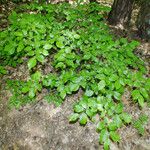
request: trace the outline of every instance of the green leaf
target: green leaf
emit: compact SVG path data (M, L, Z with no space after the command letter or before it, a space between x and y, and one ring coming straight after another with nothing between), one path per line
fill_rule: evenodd
M122 113L123 109L123 105L124 104L120 103L118 104L117 104L115 108L115 112L118 114Z
M102 104L97 104L97 108L99 111L103 111L104 109Z
M94 113L90 108L86 110L86 114L91 118L96 114Z
M42 53L44 56L48 56L49 54L47 50L43 49L42 52Z
M118 76L116 75L111 75L109 79L111 81L116 81L118 78Z
M119 81L117 81L119 80L115 81L115 86L116 90L120 89L121 85Z
M35 97L35 90L31 88L29 91L29 97L31 98Z
M29 58L28 65L29 70L36 66L37 62L36 58L34 57L30 59Z
M30 51L26 54L29 56L34 56L35 54L35 52L34 51Z
M111 139L115 142L119 142L121 138L119 134L113 131L111 131L110 134Z
M70 87L70 91L77 91L79 88L79 84L71 83L69 87Z
M64 48L64 46L63 42L59 41L57 41L56 44L57 47L60 48Z
M50 44L46 44L42 47L46 50L51 49L53 46Z
M80 117L79 121L81 125L85 125L87 122L88 118L86 114L84 113L83 112L80 116Z
M100 132L99 141L101 144L106 143L104 142L109 140L109 134L107 130L108 129L104 129Z
M60 62L55 66L55 68L59 68L63 69L67 67L66 66L64 63Z
M104 145L104 150L109 150L110 149L109 145L110 147L110 140L109 139L105 141L103 145Z
M114 94L114 98L118 100L122 99L121 98L121 94L120 93L115 91Z
M86 53L83 57L83 60L89 60L91 58L91 54Z
M77 113L72 114L69 118L69 122L76 122L78 120L79 116L79 114Z
M122 78L120 78L119 81L120 84L124 86L125 84L124 79Z
M80 35L76 34L74 36L75 39L79 39L80 37Z
M84 108L83 107L79 105L75 105L74 107L74 111L77 113L80 113L84 111Z
M23 42L19 42L18 46L17 51L18 52L22 51L24 49L24 45Z
M129 124L127 123L131 123L132 119L132 116L127 113L122 113L121 115L121 119L126 123Z
M5 51L10 55L14 54L15 50L15 46L14 48L13 44L9 43L11 44L6 45L4 49L4 51Z
M144 105L144 99L142 95L141 94L138 98L138 102L141 107L145 106Z
M118 129L116 128L118 128L116 123L114 122L110 122L108 125L108 127L110 131L114 131Z
M27 93L30 89L28 86L24 86L22 89L22 93Z
M139 90L133 90L131 93L132 96L134 100L137 100L140 96L141 95Z
M100 121L97 125L97 131L100 131L106 127L104 126L106 126L104 121Z
M61 92L60 90L60 96L63 100L66 96L66 91L62 90Z
M142 94L144 98L148 99L149 98L148 91L147 93L146 89L142 88L141 90L140 88L140 93Z
M42 55L36 55L36 59L40 62L43 63L44 61L44 56Z
M104 88L106 85L105 81L103 80L99 82L98 85L98 89L100 90L104 89Z
M89 97L90 97L95 93L91 90L86 90L85 95Z
M39 81L40 80L42 75L40 71L35 71L37 72L31 75L32 80L37 81Z
M119 129L122 125L122 120L121 120L119 115L115 115L113 118L113 121L117 126Z

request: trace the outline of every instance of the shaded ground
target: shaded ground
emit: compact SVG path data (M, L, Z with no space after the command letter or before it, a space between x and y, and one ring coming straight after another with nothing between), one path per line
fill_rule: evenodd
M80 126L78 123L74 124L69 124L68 120L68 116L71 114L73 105L78 99L82 94L81 90L73 96L67 98L63 104L59 107L55 107L53 104L49 104L40 97L40 94L38 101L32 104L24 106L18 110L14 109L10 110L8 108L8 100L11 94L6 90L4 89L5 85L5 78L24 78L28 76L27 69L22 65L19 69L8 68L8 70L12 70L11 76L0 79L0 143L0 150L101 150L102 146L98 144L98 138L99 134L95 130L96 124L92 123L88 123L85 127ZM141 137L134 128L130 125L119 130L122 138L121 143L117 144L111 143L111 150L150 150L150 118L146 128L145 126L146 131L145 136ZM142 42L138 49L136 50L136 54L145 60L146 66L149 71L150 64L150 43L146 42L140 40L136 34L131 34L132 32L126 30L122 30L114 28L111 31L119 36L129 37L131 39L137 39ZM141 111L137 105L133 104L130 99L130 95L127 91L122 98L123 102L124 102L126 111L130 113L136 120L141 113L145 113L150 117L150 109L146 105ZM98 120L98 118L95 119Z
M96 133L95 128L96 125L93 123L88 123L85 127L79 126L79 123L73 124L68 124L68 117L72 111L72 106L74 102L76 102L82 93L80 90L76 95L67 98L63 105L59 107L55 107L54 105L50 104L43 100L39 100L39 101L33 104L25 106L18 110L12 109L14 110L8 110L7 104L9 95L9 93L5 91L1 91L1 96L2 98L0 102L0 149L3 150L99 150L103 148L98 143L98 133ZM144 136L140 137L135 129L130 126L121 128L119 132L121 134L122 140L120 144L111 144L111 150L150 150L150 120L146 128L146 132ZM127 91L123 97L123 101L126 107L126 110L132 114L136 119L142 111L150 117L150 109L146 107L141 111L126 98L129 97L129 93Z

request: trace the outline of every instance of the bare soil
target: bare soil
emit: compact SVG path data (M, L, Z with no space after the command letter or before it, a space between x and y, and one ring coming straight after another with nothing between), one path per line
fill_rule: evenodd
M5 76L0 79L0 150L102 150L103 148L98 142L99 134L95 131L96 124L91 122L88 123L85 127L81 126L77 123L73 124L69 124L68 120L68 116L72 113L72 107L75 102L79 99L82 94L81 90L73 96L67 97L63 104L59 107L56 107L52 104L47 103L42 97L41 95L47 92L43 91L38 100L32 104L28 104L19 109L8 109L9 98L12 94L7 90L5 90L5 82L6 78L17 79L27 78L28 74L27 70L24 66L20 66L20 67L16 69L12 68L8 68L8 70L12 71L11 76ZM131 125L125 126L118 131L121 135L122 139L120 143L111 143L110 150L150 150L150 118L149 121L145 128L146 131L144 136L140 136L137 132ZM122 30L116 27L112 27L112 32L117 35L127 37L130 39L135 39L140 40L141 44L138 48L135 53L144 60L148 71L150 67L150 43L143 41L134 33L126 30ZM141 111L138 106L132 103L130 99L130 94L127 90L122 98L125 106L125 110L131 114L136 119L142 113L146 114L150 117L150 108L145 106Z
M77 101L82 94L81 90L73 96L67 97L63 104L59 107L56 107L52 104L50 104L43 100L40 100L34 103L23 107L18 110L14 109L10 110L8 108L8 99L10 95L9 91L1 90L0 113L0 150L99 150L103 149L101 145L99 145L98 140L99 135L95 130L96 124L90 122L84 127L79 125L78 123L74 124L69 124L68 120L68 116L72 113L72 108L73 104ZM150 119L148 125L145 127L146 131L145 135L141 137L134 128L130 125L126 127L125 125L119 132L121 135L122 139L121 143L117 144L111 143L111 150L150 150ZM146 106L141 110L127 98L131 97L130 96L129 92L126 92L122 98L125 105L125 110L131 113L134 118L138 118L141 113L146 113L150 118L150 109Z

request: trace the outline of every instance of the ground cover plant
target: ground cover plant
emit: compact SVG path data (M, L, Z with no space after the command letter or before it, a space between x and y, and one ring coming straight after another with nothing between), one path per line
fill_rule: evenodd
M62 3L60 4L38 5L39 4L24 5L17 10L17 12L13 11L9 18L10 24L8 28L0 32L0 51L1 69L0 74L6 74L5 66L7 65L15 67L22 63L26 64L30 72L30 76L27 81L15 80L8 80L7 82L8 88L12 90L12 96L10 100L10 105L18 108L25 103L32 102L41 91L45 87L50 93L44 97L50 102L54 102L56 105L60 105L65 99L67 95L71 95L82 89L83 93L82 97L73 107L73 114L69 117L69 121L73 123L77 121L82 125L86 125L88 121L94 121L95 115L99 115L99 122L97 125L96 131L100 133L99 142L104 145L104 149L109 149L110 141L119 142L121 138L117 131L120 128L124 125L129 125L132 121L132 116L124 111L124 106L121 98L126 88L131 91L131 97L134 103L138 103L139 107L143 107L145 102L148 102L149 98L150 80L146 75L147 71L142 60L134 54L134 50L140 44L136 41L128 41L124 38L116 39L109 33L109 29L104 18L110 10L110 8L94 3L74 6L67 3ZM42 70L38 70L38 66L43 66L48 63L52 66L52 71L46 74Z

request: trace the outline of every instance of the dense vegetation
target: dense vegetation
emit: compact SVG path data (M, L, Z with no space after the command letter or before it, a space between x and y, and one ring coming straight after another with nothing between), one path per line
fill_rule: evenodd
M69 118L69 122L75 122L79 120L80 125L84 125L90 120L94 122L94 118L96 114L99 115L99 122L96 130L100 133L99 142L104 145L104 149L109 149L110 141L119 142L120 138L117 129L129 124L132 119L131 115L125 112L123 103L121 98L126 88L130 91L133 102L138 103L140 107L144 107L144 102L148 102L150 86L150 79L146 77L147 71L142 60L134 54L134 50L140 44L136 41L128 41L124 38L116 39L110 34L109 29L106 23L105 18L106 14L110 11L110 8L94 3L74 6L67 3L58 4L40 5L36 4L24 5L17 10L18 12L13 11L9 18L10 26L6 29L0 32L0 51L1 69L0 74L6 74L5 66L7 65L15 67L18 67L20 63L24 63L30 72L30 76L27 81L13 80L8 80L7 82L8 88L12 90L12 96L10 100L11 106L19 107L25 103L33 101L43 88L46 88L50 93L44 97L49 101L53 101L56 105L60 105L65 99L67 95L72 95L82 89L83 93L82 97L73 107L74 112ZM38 70L38 66L42 66L42 68L49 63L52 68L51 72L45 74L42 69Z

